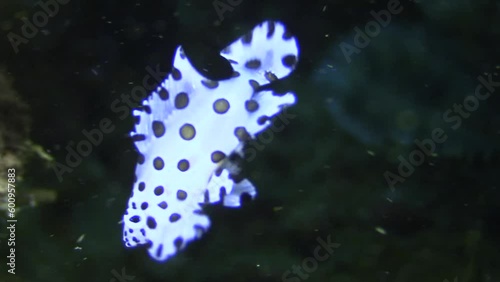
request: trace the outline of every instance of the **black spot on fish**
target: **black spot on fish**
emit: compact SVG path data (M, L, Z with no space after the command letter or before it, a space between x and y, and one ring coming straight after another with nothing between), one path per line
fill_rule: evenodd
M145 158L143 154L139 153L138 156L137 162L142 165L143 163L144 165L145 159Z
M177 166L180 171L184 172L188 170L189 168L189 161L184 159L178 162L178 166Z
M146 221L147 226L151 229L155 229L157 225L157 224L154 218L150 216L147 219L147 223Z
M196 135L196 131L193 125L186 123L180 129L180 135L182 139L187 140L192 140L195 136Z
M162 88L158 94L161 100L164 100L162 101L168 100L169 96L169 94L168 90L167 90L163 88Z
M157 196L159 196L163 194L164 190L163 186L159 186L154 189L154 194Z
M136 142L143 141L147 138L146 137L144 134L137 134L133 136L132 137L132 141Z
M179 236L179 237L176 238L173 243L174 243L174 245L178 251L182 246L183 242L183 238Z
M189 97L187 93L183 92L182 92L178 94L177 95L175 98L174 104L177 109L183 109L187 107L189 103Z
M245 103L245 109L249 112L254 112L258 110L259 106L258 102L254 100L247 100Z
M162 158L160 157L156 157L153 161L153 165L156 170L162 170L164 166L164 162Z
M181 217L181 215L177 213L174 213L169 217L169 221L173 223L178 221Z
M258 59L252 59L254 60L250 60L245 63L245 67L249 69L256 69L260 68L261 64L261 61Z
M211 159L213 163L217 163L225 158L225 154L223 152L219 151L213 151L211 155Z
M181 73L178 69L174 67L172 70L172 75L173 79L178 81L179 80L182 78L182 74Z
M158 138L163 136L165 132L165 127L163 122L159 121L153 121L152 123L152 127L154 135Z
M163 245L161 244L160 243L156 251L156 255L157 257L161 257L162 252L163 248Z
M178 200L185 200L187 197L187 192L183 190L179 190L181 189L178 190L176 195Z
M228 101L226 99L222 98L217 100L213 103L213 108L215 112L219 114L223 114L227 112L230 106Z
M166 209L168 206L166 202L164 201L163 201L159 203L158 206L163 209Z
M219 83L217 81L211 80L202 80L201 83L206 87L210 89L214 89L218 87Z
M256 80L250 79L249 82L250 86L252 87L254 91L257 91L260 86L258 82Z
M273 36L275 31L275 22L271 21L268 22L268 27L267 38L269 38Z
M253 36L252 32L248 32L250 33L245 34L242 38L241 40L244 45L249 45L251 43L252 39L252 34Z
M295 66L297 60L295 55L288 55L284 57L283 56L282 61L283 65L289 68L291 68Z
M145 187L145 183L144 182L140 182L138 186L138 190L142 192L143 190L144 192Z

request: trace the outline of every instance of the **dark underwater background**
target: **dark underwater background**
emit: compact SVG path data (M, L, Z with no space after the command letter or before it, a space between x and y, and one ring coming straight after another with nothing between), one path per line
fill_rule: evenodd
M500 282L500 111L500 75L500 2L492 0L429 0L401 1L385 26L376 23L374 16L394 5L394 0L280 1L249 0L137 1L104 1L60 0L59 10L27 38L23 33L24 19L31 20L46 1L0 0L0 170L0 281L18 282L71 281L253 281L404 282L408 281L449 282ZM227 78L231 67L217 52L267 18L282 21L298 39L301 54L295 72L272 87L280 91L295 91L299 102L287 111L292 117L281 132L272 132L272 141L264 143L245 164L244 171L258 189L258 198L236 210L214 205L206 209L213 223L208 233L164 264L151 260L144 249L124 249L120 219L126 207L133 181L136 152L128 133L133 127L133 118L126 112L116 113L111 105L140 84L149 70L170 71L175 47L183 44L189 58L200 72L213 79ZM16 168L16 228L15 275L8 273L7 169ZM104 119L113 125L91 152L69 168L66 160L69 150L86 138L82 132L98 128ZM433 135L439 142L426 153L414 140L430 144ZM336 247L320 251L328 257L315 258L318 248L328 241ZM363 42L357 32L366 30L367 25L374 30ZM482 100L470 98L481 84ZM454 107L464 104L461 113ZM61 173L61 164L70 169Z

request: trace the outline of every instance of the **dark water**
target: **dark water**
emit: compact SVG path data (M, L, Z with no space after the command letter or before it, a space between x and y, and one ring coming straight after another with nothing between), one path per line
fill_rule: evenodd
M0 3L0 153L1 183L0 281L336 281L423 281L500 282L499 243L500 162L499 63L500 3L492 0L474 1L253 1L249 0L185 1L96 1L60 0L55 9L54 1L21 1L5 0ZM272 87L295 92L299 102L288 111L292 118L283 130L273 133L273 140L259 143L252 158L245 163L244 171L258 189L258 199L237 210L214 205L206 209L213 223L208 233L164 264L151 260L144 249L124 249L120 222L133 184L136 152L128 133L135 123L128 111L113 111L113 104L143 81L144 75L156 73L159 81L171 67L175 48L181 44L197 69L211 79L223 79L232 71L229 63L218 56L218 51L265 19L281 20L297 38L300 46L299 62L294 73ZM15 168L15 240L9 240L8 181L8 168ZM86 156L69 157L71 151L97 127L102 133ZM15 241L15 274L7 273L14 265L6 265Z

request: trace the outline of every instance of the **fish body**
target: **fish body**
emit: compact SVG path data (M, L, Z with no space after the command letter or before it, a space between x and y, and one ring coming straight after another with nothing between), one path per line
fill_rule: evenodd
M203 205L219 202L228 207L240 207L240 196L245 193L253 198L257 195L254 187L248 179L235 181L231 174L236 172L228 160L231 154L241 155L244 143L269 126L271 117L276 115L285 107L294 104L296 99L293 93L277 94L270 90L259 90L261 86L286 76L294 69L298 56L298 41L286 31L284 25L278 22L264 22L257 26L253 30L224 49L221 53L232 65L234 72L229 79L217 81L209 80L198 73L185 55L181 46L176 49L172 71L159 87L142 103L142 107L133 111L136 121L135 129L130 133L140 154L136 168L136 178L126 212L123 217L124 226L123 239L127 247L147 245L150 256L155 260L164 261L186 246L191 241L200 237L210 227L210 220L203 212Z

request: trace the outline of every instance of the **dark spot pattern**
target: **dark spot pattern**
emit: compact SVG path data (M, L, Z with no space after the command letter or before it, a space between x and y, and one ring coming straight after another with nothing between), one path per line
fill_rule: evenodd
M143 202L141 205L141 209L144 210L146 210L148 207L148 203L147 202Z
M205 204L209 203L210 196L209 198L209 193L208 188L206 191L205 189L204 196L204 202Z
M169 216L169 221L172 223L177 222L181 217L181 215L177 213L172 213L170 217Z
M228 101L225 99L222 98L217 100L213 103L213 108L215 112L219 114L223 114L227 112L228 111L230 106Z
M288 55L284 57L283 56L282 61L283 65L289 68L291 68L295 66L297 60L295 55Z
M254 112L258 110L259 106L258 102L254 100L247 100L245 103L245 109L249 112Z
M165 127L163 122L159 121L153 121L152 123L152 127L154 135L158 138L163 136L165 132Z
M238 62L234 60L230 59L227 60L232 64L238 64Z
M134 236L132 239L135 243L139 243L140 241Z
M145 158L143 154L139 153L138 155L137 162L142 165L143 163L144 165L145 159Z
M190 165L188 160L184 159L178 162L178 166L177 166L180 171L184 172L188 170Z
M162 88L158 94L161 100L165 101L169 99L169 94L168 90L167 90L163 88Z
M268 21L268 27L267 38L271 38L274 34L275 30L275 22L270 21L269 23Z
M133 136L132 135L132 140L135 142L144 141L146 138L147 137L143 134L137 134Z
M256 69L260 68L261 64L261 61L258 59L252 59L254 60L250 60L245 63L245 67L249 69Z
M144 192L145 187L145 183L144 182L140 182L138 186L138 190L142 192L143 190Z
M147 219L146 223L149 228L151 229L155 229L157 225L156 221L153 217L149 216Z
M162 170L164 167L164 162L162 158L160 157L156 157L153 161L153 165L156 170Z
M214 89L218 87L219 85L218 81L210 80L202 80L201 83L206 87L210 89Z
M156 255L157 257L161 257L162 252L163 248L163 244L159 244L159 245L156 251Z
M173 243L177 250L178 250L182 247L183 241L182 236L181 238L180 236L176 238Z
M182 139L187 140L192 140L195 136L196 135L196 131L193 125L186 123L180 129L180 135Z
M215 174L218 178L220 176L223 170L222 168L217 168L215 172Z
M226 188L223 186L222 186L219 191L220 192L219 195L220 199L222 200L227 194Z
M238 140L242 142L251 139L251 137L247 130L243 127L236 127L234 133Z
M246 34L245 34L242 38L241 40L243 44L243 45L247 45L251 43L253 34L254 33L250 32Z
M136 223L140 222L140 217L136 215L136 216L131 217L129 220L134 223Z
M241 76L240 75L240 73L236 71L233 71L231 78L232 77L233 78Z
M173 79L177 81L181 79L182 79L182 75L180 71L176 68L174 67L172 70L172 75Z
M134 122L136 125L140 124L141 117L139 116L134 116Z
M157 196L159 196L163 194L164 192L164 187L160 185L161 186L156 187L154 190L154 194Z
M282 38L285 40L290 40L292 37L292 33L290 31L286 30L285 31L283 34Z
M143 236L145 236L145 231L142 227L140 230L140 231Z
M269 118L266 116L262 116L257 119L257 123L260 125L264 125L264 124Z
M193 227L198 234L198 236L199 236L205 232L206 231L204 227L198 224L194 225Z
M257 91L260 86L258 82L256 80L250 79L249 82L250 86L252 87L254 91Z
M169 206L168 205L165 201L163 201L159 203L158 206L163 209L165 209Z
M187 107L189 103L189 98L188 94L184 92L180 92L175 98L174 105L177 109L183 109Z
M224 54L229 54L230 52L231 51L229 46L227 47L223 49L222 49L221 53Z
M151 107L147 105L143 105L145 106L142 106L142 108L147 114L151 114L152 112Z
M186 55L185 57L185 53L182 47L180 48L179 49L181 59L185 59Z
M177 192L176 196L178 200L185 200L187 197L187 192L183 190L180 190L180 188Z
M267 71L265 73L265 77L269 82L276 81L278 79L276 75L274 73Z
M213 163L217 163L225 158L226 156L223 152L219 151L213 151L211 155L211 159Z
M132 202L132 209L136 209L136 203L134 202Z

